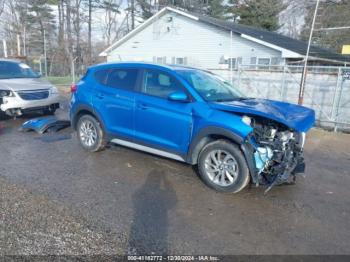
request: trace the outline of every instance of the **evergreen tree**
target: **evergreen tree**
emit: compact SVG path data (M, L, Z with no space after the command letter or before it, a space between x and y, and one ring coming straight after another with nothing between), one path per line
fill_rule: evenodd
M208 0L206 11L205 13L210 16L213 17L221 19L225 19L226 9L223 0Z
M241 1L231 1L232 6L230 8L231 16L241 24L247 25L255 27L264 29L270 31L276 31L279 27L279 14L285 7L282 0L243 0Z
M51 40L53 39L55 32L55 18L53 14L53 11L49 5L50 1L46 0L31 0L18 3L17 9L20 15L20 19L26 27L26 38L28 55L42 55L44 52L44 33L47 43L47 47L51 46Z

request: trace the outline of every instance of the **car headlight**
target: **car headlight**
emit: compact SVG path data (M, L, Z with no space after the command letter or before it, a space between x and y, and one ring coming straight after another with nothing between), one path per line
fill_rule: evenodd
M13 93L9 90L0 90L0 99L2 97L13 96Z
M51 94L58 94L59 93L57 87L53 86L51 88Z
M242 117L242 122L246 124L247 125L251 126L252 119L249 117L245 115L243 116Z

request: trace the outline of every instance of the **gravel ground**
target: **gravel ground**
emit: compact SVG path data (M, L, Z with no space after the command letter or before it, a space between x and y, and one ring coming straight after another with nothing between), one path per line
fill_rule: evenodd
M1 121L0 144L0 215L0 255L33 254L37 255L48 254L134 254L138 253L171 254L317 254L350 254L350 135L331 133L315 129L308 134L305 151L307 170L305 178L299 178L296 185L275 187L267 195L263 194L264 188L249 187L239 194L231 195L217 193L205 187L191 167L178 162L117 146L113 146L101 152L93 154L86 152L80 147L73 131L69 128L54 134L21 133L17 130L26 118ZM59 117L66 117L67 111L63 109L58 112Z

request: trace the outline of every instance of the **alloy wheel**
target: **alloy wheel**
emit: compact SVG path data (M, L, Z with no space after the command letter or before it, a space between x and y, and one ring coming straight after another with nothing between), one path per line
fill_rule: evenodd
M205 170L206 174L212 182L220 186L229 186L235 183L238 177L239 172L238 167L238 163L233 155L224 150L212 150L207 156L205 160Z
M80 128L80 137L83 144L89 147L93 146L96 143L97 139L97 131L93 123L89 120L85 120L81 123Z

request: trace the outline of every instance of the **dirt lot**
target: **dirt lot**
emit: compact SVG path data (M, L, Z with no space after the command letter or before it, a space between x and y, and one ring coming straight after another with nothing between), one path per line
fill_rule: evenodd
M33 133L22 133L17 130L25 118L0 122L0 192L1 196L0 223L0 254L131 254L135 253L208 254L350 254L350 135L330 133L314 129L307 136L306 150L307 172L305 178L298 178L296 186L282 186L273 188L267 195L263 195L263 188L251 187L236 195L219 194L205 187L190 166L148 154L116 146L95 154L85 152L79 145L74 133L70 128L53 135L40 135ZM67 110L60 110L59 115L64 117Z

